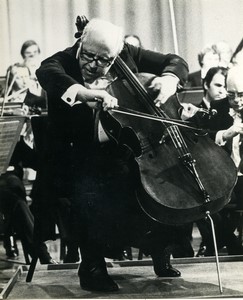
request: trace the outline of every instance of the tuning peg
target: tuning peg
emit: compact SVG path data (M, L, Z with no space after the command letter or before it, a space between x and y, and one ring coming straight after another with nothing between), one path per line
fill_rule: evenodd
M82 35L83 30L88 22L89 22L87 18L85 18L87 17L83 15L80 17L81 16L77 16L75 25L76 25L78 32L75 33L75 37L78 38Z

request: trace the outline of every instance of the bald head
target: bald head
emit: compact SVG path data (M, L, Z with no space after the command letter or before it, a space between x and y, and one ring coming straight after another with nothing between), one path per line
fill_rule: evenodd
M243 92L243 66L237 65L236 65L229 69L227 79L227 91L236 92Z
M237 65L235 65L229 70L227 80L227 88L229 103L232 108L236 111L241 111L243 108L243 66Z

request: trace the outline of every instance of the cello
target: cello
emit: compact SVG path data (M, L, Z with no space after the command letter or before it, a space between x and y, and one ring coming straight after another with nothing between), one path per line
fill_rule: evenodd
M226 152L213 142L205 131L195 130L180 123L180 117L178 112L180 105L177 95L172 96L162 107L158 108L154 103L154 96L149 93L147 88L154 77L154 74L133 74L119 55L114 64L120 76L108 86L107 91L118 99L119 107L100 114L100 120L108 136L119 144L130 148L136 161L139 184L136 189L137 200L140 206L149 217L158 222L170 225L178 225L202 219L208 214L212 214L220 210L229 202L232 190L236 182L236 169L233 162ZM88 21L84 16L77 18L76 25L80 34Z

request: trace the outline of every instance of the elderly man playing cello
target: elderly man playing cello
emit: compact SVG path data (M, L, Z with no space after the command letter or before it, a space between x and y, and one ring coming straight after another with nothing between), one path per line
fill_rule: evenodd
M66 197L71 199L71 221L72 232L80 246L82 261L79 268L80 286L85 290L110 292L118 290L118 286L108 274L104 257L115 257L126 246L138 246L145 254L151 254L153 260L155 273L162 277L178 277L181 273L170 265L169 255L165 253L166 246L173 243L176 229L159 223L148 217L139 206L135 196L135 188L139 177L137 173L132 151L121 143L116 143L106 135L101 125L97 120L97 111L114 109L119 104L116 97L108 93L105 89L119 74L115 66L116 59L119 55L133 72L148 72L156 75L149 88L158 94L154 102L157 107L166 101L171 95L175 94L179 86L183 86L187 78L188 70L187 63L177 55L158 53L139 48L123 43L124 36L121 28L106 21L98 19L92 19L86 26L80 38L75 45L57 53L43 61L36 74L41 86L47 91L48 99L49 128L51 156L46 183L49 189L55 190L55 199L62 199ZM38 197L46 192L41 190Z

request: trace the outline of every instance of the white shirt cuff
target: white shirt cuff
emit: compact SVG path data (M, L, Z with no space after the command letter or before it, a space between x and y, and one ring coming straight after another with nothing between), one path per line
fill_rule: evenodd
M180 80L178 76L173 73L169 72L165 72L164 74L163 72L161 76L163 77L164 76L170 76L176 78L178 81L179 83Z
M227 141L223 140L223 134L225 131L226 130L221 130L217 132L216 135L215 139L215 143L220 146L223 146L227 143L225 142Z
M62 96L61 99L65 102L71 106L74 106L72 105L83 103L80 101L75 101L76 96L80 88L80 84L72 84L74 85L70 86Z

